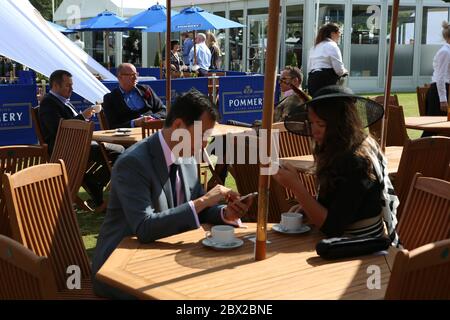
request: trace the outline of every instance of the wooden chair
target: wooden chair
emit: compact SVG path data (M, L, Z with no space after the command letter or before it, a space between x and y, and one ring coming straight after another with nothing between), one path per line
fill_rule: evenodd
M427 93L429 89L429 85L425 83L424 87L416 87L416 91L417 97L418 107L419 115L422 116L426 116L426 99Z
M143 139L149 136L162 129L164 125L164 120L151 120L153 121L143 122L141 127L142 131L142 139Z
M95 163L91 163L88 169L88 162L94 126L94 122L89 122L77 120L61 120L59 126L53 152L49 161L56 164L60 159L64 160L68 175L69 187L71 191L71 197L79 207L89 212L90 210L77 195L82 183L84 175L87 169L94 170Z
M450 238L450 182L434 178L424 177L418 172L414 177L405 205L403 213L399 221L397 229L399 236L401 242L406 249L411 250L431 242Z
M56 299L56 286L51 271L48 258L38 256L18 242L0 234L0 299L4 300L8 299L20 300L24 299L28 300L51 299Z
M388 114L388 118L386 142L386 146L403 146L409 139L406 128L403 110L402 106L389 105L387 109ZM369 131L374 138L380 143L381 141L381 123L382 119L381 119L369 127Z
M31 166L48 162L48 156L47 145L45 144L41 146L37 145L32 145L10 146L0 147L0 177L4 173L13 173ZM3 195L3 185L0 184L1 188L0 199L0 234L11 236L10 224L5 202Z
M106 115L103 109L97 114L99 121L101 131L102 130L109 130L110 128L107 119Z
M391 95L389 98L388 103L388 105L400 106L398 97L395 93L395 95ZM382 96L377 96L373 98L372 99L382 105L384 105L384 95L380 95Z
M312 138L304 136L296 135L287 131L285 127L283 122L279 122L272 125L272 129L279 130L279 148L278 152L280 157L290 157L308 155L312 154ZM315 178L313 175L307 173L299 172L299 176L304 185L311 195L316 196L317 194L317 188ZM290 190L286 189L286 199L291 199L295 198L293 193Z
M403 250L396 254L394 264L385 295L385 299L394 300L423 300L427 299L442 300L450 300L450 239L440 241L427 244L411 251Z
M36 135L38 139L39 144L41 145L46 144L44 139L40 122L39 117L39 106L31 108L31 113L33 125L35 132Z
M69 179L63 160L59 160L59 163L43 164L25 169L14 174L6 174L2 177L5 188L5 195L11 222L11 226L14 239L33 251L36 255L48 257L52 272L55 278L58 296L64 298L96 298L92 291L91 276L91 266L82 239L76 216L72 206L72 193L68 183ZM75 290L68 290L66 282L69 276L67 272L69 266L78 266L80 271L81 289Z
M406 201L414 175L419 172L428 177L432 177L440 179L447 179L448 169L450 161L450 137L427 137L409 141L405 144L400 161L398 170L394 182L394 189L400 201L400 205L397 210L397 217L402 218Z
M233 163L231 167L233 172L238 190L241 195L245 195L249 193L258 191L259 185L259 178L260 174L258 145L259 143L258 138L254 136L236 135L233 139L234 150L233 155ZM270 184L270 192L268 214L268 222L275 223L280 222L281 217L281 213L288 211L292 205L286 200L285 189L280 185L271 177ZM243 220L255 222L257 219L258 200L255 200Z

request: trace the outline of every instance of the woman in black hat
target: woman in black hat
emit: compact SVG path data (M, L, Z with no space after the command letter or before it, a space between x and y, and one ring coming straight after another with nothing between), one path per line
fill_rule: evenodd
M312 136L315 143L313 150L315 161L315 171L319 188L317 200L310 195L300 180L295 168L288 166L280 168L275 178L279 183L293 191L304 212L311 222L329 237L347 237L358 236L381 237L385 235L383 219L392 242L396 240L395 226L396 222L395 216L398 199L395 195L386 170L386 161L374 139L363 129L383 117L383 107L375 102L362 97L355 96L350 89L338 86L328 86L318 91L316 97L291 112L285 120L286 129L296 134Z

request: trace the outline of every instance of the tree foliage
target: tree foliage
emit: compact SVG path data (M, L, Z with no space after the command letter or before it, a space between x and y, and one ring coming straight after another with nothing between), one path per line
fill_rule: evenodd
M52 0L30 0L30 2L41 14L46 20L52 21ZM55 12L58 7L64 1L62 0L54 0L55 4Z

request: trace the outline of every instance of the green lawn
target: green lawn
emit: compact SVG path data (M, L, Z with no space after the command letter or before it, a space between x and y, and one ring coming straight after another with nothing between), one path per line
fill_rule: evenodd
M103 220L105 214L90 213L79 210L77 212L78 220L86 249L91 258L96 244L98 231ZM398 96L400 105L403 105L405 117L410 116L419 116L416 93L396 93ZM228 175L225 185L233 190L237 190L235 182L232 176ZM420 137L422 131L412 130L408 130L408 134L411 139L415 139ZM84 199L88 198L86 194L82 189L81 196ZM375 96L378 94L360 94L363 96ZM107 196L105 193L105 199Z

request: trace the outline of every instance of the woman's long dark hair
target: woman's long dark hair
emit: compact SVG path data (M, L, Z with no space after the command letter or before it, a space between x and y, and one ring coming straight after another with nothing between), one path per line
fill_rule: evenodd
M320 190L323 194L334 191L338 177L339 166L344 164L342 161L351 155L365 159L365 164L364 169L371 180L375 179L371 163L364 144L367 135L363 128L362 124L352 98L338 98L334 99L328 99L314 103L310 107L315 114L321 119L326 122L326 129L324 138L321 145L316 145L314 151L316 162L316 174L320 186Z
M320 28L315 41L315 46L322 42L323 41L328 38L331 38L331 33L336 32L338 32L340 29L338 25L334 23L328 23Z

